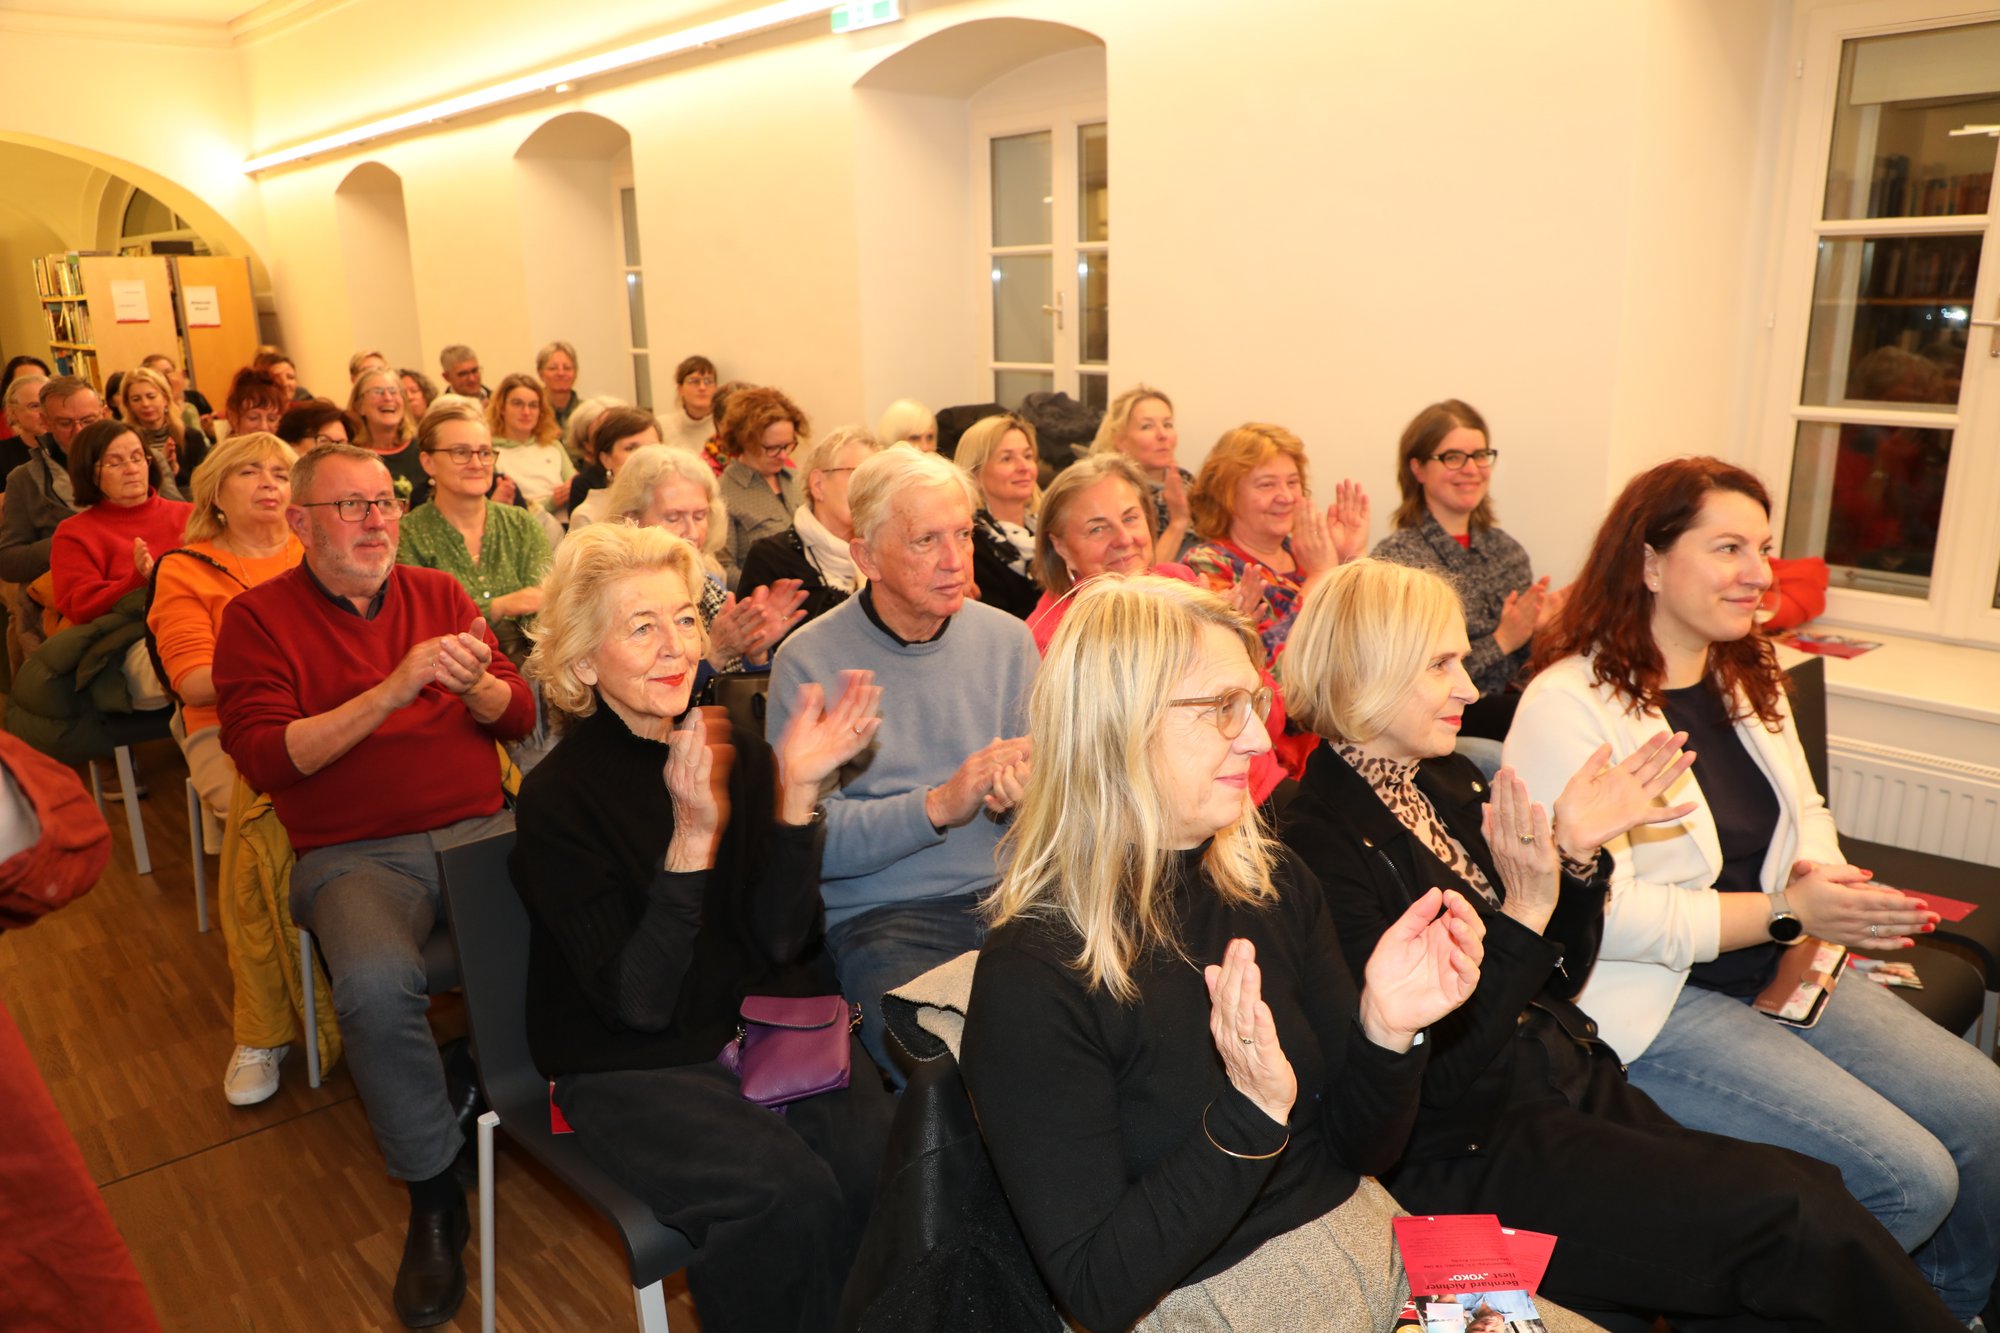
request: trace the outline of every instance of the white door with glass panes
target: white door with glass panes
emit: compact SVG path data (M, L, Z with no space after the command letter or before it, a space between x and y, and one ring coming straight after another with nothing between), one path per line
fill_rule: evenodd
M1101 407L1108 401L1108 127L1100 114L986 128L974 136L980 156L975 175L986 187L981 211L988 297L983 357L994 400L1014 410L1028 393L1060 389L1081 402Z
M1807 26L1797 163L1774 328L1776 376L1758 462L1781 507L1781 554L1824 557L1830 569L1829 619L1896 632L2000 644L2000 263L1996 263L1992 189L2000 132L2000 21L1919 28L1909 0L1890 6L1854 6L1822 12Z

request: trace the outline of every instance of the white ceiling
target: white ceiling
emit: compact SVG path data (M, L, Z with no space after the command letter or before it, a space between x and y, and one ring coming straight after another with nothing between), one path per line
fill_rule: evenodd
M83 0L73 5L52 4L45 0L0 0L0 12L42 15L59 15L71 19L98 18L131 21L172 21L225 24L239 15L258 7L258 0Z

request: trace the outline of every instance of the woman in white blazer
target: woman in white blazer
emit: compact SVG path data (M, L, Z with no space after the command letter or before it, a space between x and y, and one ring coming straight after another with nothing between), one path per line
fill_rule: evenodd
M1551 802L1581 763L1606 746L1600 761L1620 762L1665 726L1687 733L1696 764L1658 799L1697 806L1684 820L1641 826L1609 845L1615 862L1601 950L1578 1002L1629 1067L1629 1078L1685 1126L1788 1147L1836 1165L1856 1197L1905 1245L1952 1312L1970 1323L1987 1303L2000 1257L2000 1069L1880 988L1854 980L1839 988L1813 1028L1789 1028L1749 1007L1786 945L1803 934L1867 948L1906 948L1939 919L1920 899L1875 886L1843 857L1832 818L1808 771L1769 644L1753 632L1757 606L1771 583L1769 497L1755 476L1711 457L1667 462L1631 480L1607 516L1572 596L1536 653L1544 668L1525 690L1504 751L1537 800Z

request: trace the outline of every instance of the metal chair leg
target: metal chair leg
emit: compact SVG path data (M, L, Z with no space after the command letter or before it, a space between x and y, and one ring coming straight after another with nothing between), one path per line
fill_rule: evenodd
M494 1333L497 1314L495 1299L496 1256L495 1243L495 1201L493 1187L494 1165L494 1131L500 1123L496 1112L488 1110L478 1118L477 1133L481 1283L481 1313L482 1333Z
M96 760L87 761L87 766L93 799L101 816L105 811L105 805L100 774Z
M647 1287L635 1289L635 1298L640 1326L642 1333L670 1333L662 1281L657 1281Z
M314 973L314 953L310 931L301 926L298 931L299 936L304 1037L309 1087L318 1088L322 1082L318 1049Z
M120 746L115 749L114 753L124 798L129 834L134 856L135 872L140 875L149 875L152 870L138 798L138 787L130 747Z
M188 807L188 817L198 928L198 933L208 932L207 894L202 809L200 797L191 779L186 779L185 784Z

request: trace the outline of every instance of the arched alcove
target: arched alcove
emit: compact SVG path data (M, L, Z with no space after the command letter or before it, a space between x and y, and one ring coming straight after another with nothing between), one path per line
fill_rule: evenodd
M401 176L381 163L365 162L354 168L335 190L335 202L354 347L382 350L396 366L424 365L417 315L409 233Z
M516 209L522 230L525 293L529 332L536 348L557 338L576 345L579 360L578 393L611 395L634 402L650 402L652 368L647 355L642 278L634 252L628 253L622 222L621 192L632 189L631 135L621 124L591 113L572 112L548 120L525 139L515 153L517 190Z
M994 387L981 359L989 300L979 251L985 243L985 155L975 147L975 122L992 104L1023 100L1041 86L1104 97L1103 41L1084 29L1044 21L1005 18L967 21L922 37L877 62L855 82L858 219L864 402L872 414L897 397L914 396L935 406L988 401Z

